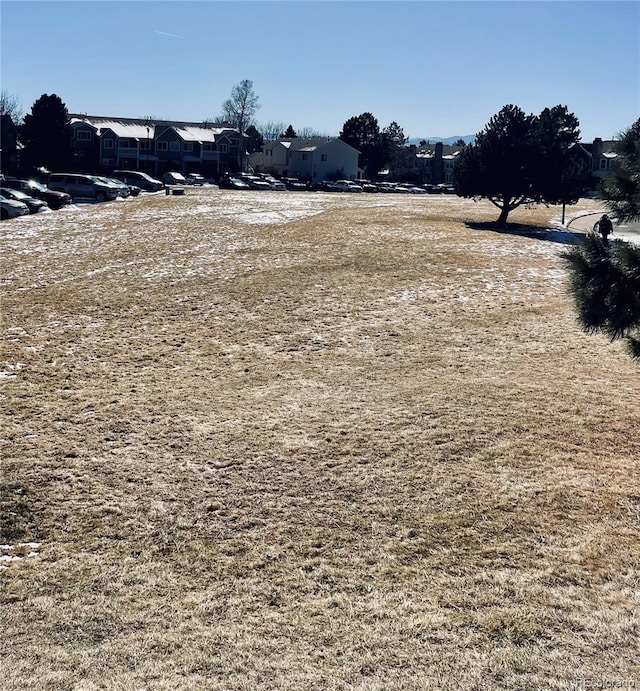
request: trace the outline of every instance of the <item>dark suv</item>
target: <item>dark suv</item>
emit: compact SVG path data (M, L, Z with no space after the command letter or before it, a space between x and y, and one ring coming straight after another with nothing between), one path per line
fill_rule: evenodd
M50 208L56 210L62 208L63 206L71 204L72 200L69 194L48 189L46 186L33 180L21 180L9 178L4 180L1 184L5 187L21 191L31 196L46 202Z
M164 184L160 181L141 171L115 170L111 176L112 177L123 182L128 185L134 185L148 192L155 192L164 189Z

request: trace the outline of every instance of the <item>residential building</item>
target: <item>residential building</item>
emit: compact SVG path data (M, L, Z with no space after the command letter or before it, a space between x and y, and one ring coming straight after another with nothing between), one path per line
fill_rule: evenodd
M326 180L347 179L355 180L358 176L358 162L359 152L348 144L337 138L282 138L263 145L261 154L254 155L250 160L252 166L256 171L269 173L278 177L294 177L313 183Z
M577 150L583 157L586 157L591 173L594 186L598 184L610 171L615 161L617 154L613 151L615 140L603 140L600 138L595 138L592 143L578 143Z
M127 169L142 170L154 175L161 175L169 170L184 173L199 172L205 177L217 177L221 174L246 168L247 162L242 141L247 136L231 126L221 124L122 118L72 114L71 119L75 166L78 172L108 172L114 169Z
M463 147L458 145L445 145L441 142L438 142L433 145L422 145L416 149L415 157L418 176L423 183L438 184L451 184L453 181L454 170L457 159Z
M416 168L421 182L435 184L452 184L455 166L463 146L447 145L439 142L434 145L424 145L417 148L415 152ZM605 141L597 137L592 143L580 143L576 145L576 151L588 160L588 164L591 171L594 186L610 171L616 157L613 147L615 142L611 140Z

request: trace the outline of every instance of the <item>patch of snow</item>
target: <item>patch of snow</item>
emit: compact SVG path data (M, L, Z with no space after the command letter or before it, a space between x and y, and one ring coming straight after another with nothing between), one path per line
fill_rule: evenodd
M4 570L8 569L10 564L23 561L25 559L39 557L39 551L41 547L41 543L37 542L22 542L15 545L4 544L0 546L0 552L4 552L7 554L0 554L0 570Z

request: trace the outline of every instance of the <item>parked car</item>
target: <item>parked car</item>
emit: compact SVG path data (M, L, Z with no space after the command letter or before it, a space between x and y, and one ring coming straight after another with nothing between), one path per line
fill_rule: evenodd
M261 190L271 190L271 185L266 181L258 176L249 174L239 174L238 177L239 179L249 185L250 189Z
M128 184L118 179L109 177L107 179L117 185L117 186L124 185L128 188L129 192L129 196L133 196L134 197L139 196L140 192L142 191L141 188L136 185L132 184Z
M27 194L43 201L52 209L57 210L72 203L72 199L69 194L52 190L37 181L31 180L21 180L13 178L3 180L3 186L12 189L19 190Z
M164 184L159 180L141 171L119 170L114 170L112 177L121 181L129 185L135 185L147 192L155 192L164 189Z
M356 183L350 180L337 180L336 183L342 191L351 192L363 192L363 188Z
M115 199L118 195L118 189L115 184L106 182L95 176L81 174L63 173L52 173L49 177L48 186L55 191L64 192L68 194L74 199L78 198L91 199L101 202Z
M409 183L401 183L396 186L396 192L408 192L412 194L427 194L426 190L420 187L413 185Z
M29 214L29 207L24 203L7 198L3 196L0 196L0 219L5 220Z
M177 172L166 172L162 178L162 182L166 185L183 185L187 183L186 179L181 173Z
M121 181L114 179L102 176L95 176L98 180L103 181L107 184L115 185L118 191L118 196L123 198L127 198L131 196L131 192L130 187Z
M224 189L230 189L243 190L250 189L250 186L245 182L236 177L224 177L219 180L218 184L219 188Z
M336 183L332 181L328 181L320 181L314 185L314 189L318 191L337 192L342 191L341 186Z
M286 185L280 180L272 176L268 175L264 175L263 178L270 186L272 190L283 191L287 189Z
M21 191L3 187L0 190L0 195L5 198L8 199L21 202L27 205L30 213L33 214L48 208L46 202L29 195Z
M186 180L187 184L194 185L204 185L206 181L203 176L197 173L191 173L186 176Z
M293 177L283 177L282 180L288 190L298 191L302 191L307 190L306 184L302 182L298 179Z

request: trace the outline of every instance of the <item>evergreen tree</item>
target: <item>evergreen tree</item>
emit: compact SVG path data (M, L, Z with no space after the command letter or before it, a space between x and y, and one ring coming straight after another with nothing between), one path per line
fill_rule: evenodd
M387 154L384 139L380 131L377 119L368 111L358 116L352 117L345 122L339 138L360 152L360 165L366 172L368 178L375 179L379 171L387 163Z
M286 130L282 133L282 138L289 138L287 139L297 138L297 135L294 129L290 123Z
M70 122L69 114L65 105L56 94L51 95L43 94L33 105L30 113L25 115L20 137L23 146L22 159L22 166L27 169L41 167L54 171L64 171L69 169L73 162L73 155Z
M391 179L405 178L411 173L407 154L408 150L406 146L408 139L404 134L403 130L397 122L393 121L386 127L382 130L381 135L384 148L386 161L390 170Z
M14 174L17 172L17 144L18 138L17 136L18 130L12 118L9 114L3 113L0 116L0 169L3 173Z
M547 203L576 203L590 178L590 172L584 158L574 155L573 147L579 140L579 123L576 116L568 112L567 107L558 105L550 109L546 107L537 118L533 132L533 140L534 144L532 170L539 198Z
M498 223L505 224L511 211L525 203L552 203L576 201L583 186L583 171L570 151L579 138L578 119L563 106L546 109L539 116L527 115L517 106L508 105L495 115L477 136L474 143L466 145L461 151L454 173L454 183L459 196L487 198L500 209Z
M253 153L261 150L264 143L264 138L254 125L250 125L246 130L247 140L247 153Z
M532 199L530 178L527 173L527 162L531 160L531 140L532 116L527 116L518 106L508 105L490 119L484 130L477 135L475 143L464 147L456 164L454 176L456 190L461 197L485 197L502 210L497 223L506 224L508 215L512 210Z
M562 255L570 271L570 288L575 301L579 322L586 331L591 333L602 332L612 340L625 338L630 354L635 358L640 358L640 247L619 240L606 245L597 237L587 237Z
M617 156L611 172L603 182L601 193L605 201L618 223L640 220L640 118L632 126L622 133L621 138L613 145Z

